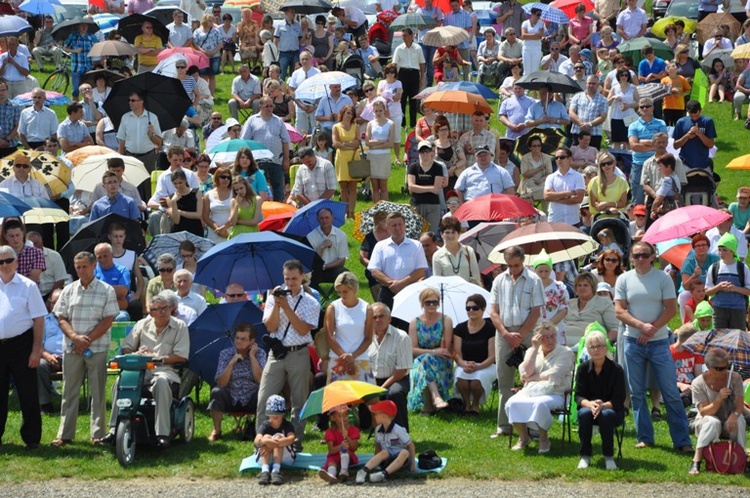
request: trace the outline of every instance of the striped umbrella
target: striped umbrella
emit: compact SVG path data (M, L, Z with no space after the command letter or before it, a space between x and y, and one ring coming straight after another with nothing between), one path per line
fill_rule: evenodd
M532 9L538 9L542 11L541 18L543 21L552 22L558 24L568 24L570 21L567 15L561 9L539 2L535 2L523 5L523 10L530 16Z
M433 17L424 15L419 13L407 13L399 16L389 25L389 30L394 31L400 31L408 27L417 30L430 29L438 25Z
M105 13L107 14L96 14L92 16L93 20L99 27L102 33L106 36L111 32L117 29L118 23L121 17L113 14ZM134 40L129 40L127 41L131 42Z
M718 330L699 332L690 337L682 346L693 353L705 355L710 349L717 348L725 350L730 356L730 360L733 365L744 368L750 367L750 333L744 330L736 329L716 329Z

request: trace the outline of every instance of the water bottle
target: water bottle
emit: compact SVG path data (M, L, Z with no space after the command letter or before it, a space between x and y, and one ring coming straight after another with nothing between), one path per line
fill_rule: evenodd
M82 354L83 357L88 359L92 357L93 356L93 352L89 349L91 348L87 348ZM73 350L75 349L75 345L72 341L70 344L70 348Z

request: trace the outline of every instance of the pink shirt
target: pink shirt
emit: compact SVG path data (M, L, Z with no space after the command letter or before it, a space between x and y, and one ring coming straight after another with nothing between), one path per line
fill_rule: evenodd
M584 17L582 21L575 17L570 20L570 27L572 34L576 39L581 40L585 39L589 35L591 26L593 22L592 18ZM590 46L590 40L588 41L585 46Z

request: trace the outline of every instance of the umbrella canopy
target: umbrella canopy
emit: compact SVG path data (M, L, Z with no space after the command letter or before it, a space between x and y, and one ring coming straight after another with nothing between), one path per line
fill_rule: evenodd
M25 0L18 6L19 10L35 15L53 14L59 10L55 7L61 5L59 0Z
M535 256L544 249L550 257L554 263L572 260L590 254L595 251L598 245L592 238L573 226L563 223L554 223L540 222L519 228L508 234L489 256L490 260L497 263L505 263L503 251L512 246L520 246L526 254L525 264L531 265Z
M311 14L328 13L333 7L331 4L324 0L289 0L279 7L279 11L285 11L292 8L298 14L303 14L307 15Z
M217 245L210 250L199 260L195 279L197 283L205 285L211 289L225 289L229 283L237 282L249 290L265 291L271 289L283 281L282 266L287 260L294 259L300 260L308 272L312 267L315 251L308 246L272 232L259 232L257 233L245 233Z
M594 4L592 0L555 0L549 4L550 6L560 10L564 12L568 19L572 19L576 16L575 9L580 4L584 5L586 12L591 12L594 8Z
M298 211L296 207L285 203L274 201L267 201L262 204L262 208L263 218L265 219L276 214L291 213Z
M680 20L684 23L685 27L683 31L684 33L691 34L696 31L697 21L681 16L668 16L656 21L652 27L651 32L660 38L664 39L666 35L664 31L667 26L674 23L675 21Z
M400 31L408 27L414 30L419 31L433 28L437 25L435 20L432 16L428 16L420 13L410 12L405 14L400 15L390 24L388 29L392 31Z
M576 81L564 74L554 71L546 71L540 70L525 75L516 81L517 85L528 90L538 90L543 87L548 87L552 92L561 93L577 93L583 91Z
M291 142L296 144L304 140L304 137L302 133L294 127L291 123L285 122L285 126L289 135Z
M100 14L96 14L92 16L93 21L98 25L101 32L105 37L111 32L117 29L117 26L122 15L107 13L102 13Z
M393 21L399 17L399 13L393 10L389 9L377 13L376 19L381 22L389 26Z
M38 198L27 198L23 201L33 208L23 214L23 221L27 224L42 224L64 222L69 221L70 217L68 213L62 209L54 202L48 199Z
M87 33L92 34L100 30L100 29L96 22L90 19L85 19L77 18L73 19L67 20L55 25L51 33L52 37L57 41L62 42L66 41L68 37L71 33L77 33L79 29L79 25L84 24L88 25L88 29ZM0 31L0 36L9 36L7 35L3 35Z
M4 218L7 217L22 217L24 213L32 209L32 207L23 200L4 191L0 190L0 217Z
M743 44L738 46L732 51L731 56L735 59L750 59L750 44Z
M245 8L249 8L261 5L261 0L227 0L221 5L228 7ZM279 2L279 7L281 4ZM275 9L278 10L278 8Z
M479 95L486 99L496 99L500 96L491 89L483 84L467 81L446 83L442 85L441 90L454 90L463 91Z
M747 155L740 156L733 159L726 165L726 169L746 170L750 170L750 154L745 154Z
M195 257L197 261L216 244L204 237L199 237L187 231L155 235L149 246L143 254L143 257L156 271L157 267L157 259L161 254L168 253L174 255L178 263L183 263L182 258L179 251L179 247L182 242L187 240L193 243L196 248L196 253Z
M454 26L441 26L433 28L426 32L422 38L422 44L430 46L440 47L451 46L457 46L464 41L469 39L469 34L465 29Z
M441 10L445 15L451 11L450 2L449 0L433 0L432 5ZM416 4L421 7L425 7L425 0L415 0Z
M460 242L472 247L476 253L480 270L484 270L494 264L489 259L489 255L497 244L501 242L503 238L517 228L517 224L510 222L482 222L464 233L459 238Z
M171 56L159 61L156 66L153 70L154 73L166 76L172 78L177 78L177 70L176 66L178 62L184 62L189 65L186 57L181 54L175 54Z
M687 238L680 238L669 241L657 243L656 248L660 258L664 259L677 268L681 268L685 259L692 249L691 240Z
M708 15L697 24L696 36L700 44L704 44L709 39L713 37L714 31L718 28L724 29L724 25L729 28L729 32L724 35L731 40L736 40L742 30L741 25L733 15L727 12L723 13L717 13L715 12Z
M187 24L189 15L183 10L178 8L174 5L156 5L155 7L144 12L144 15L155 18L165 26L173 22L173 15L174 11L179 10L183 15L183 22Z
M115 129L119 128L121 118L125 113L130 112L128 99L132 92L136 91L144 94L144 109L153 113L158 117L160 128L166 130L177 127L192 104L180 80L149 72L145 72L116 82L104 103L104 108Z
M210 63L208 56L204 53L197 50L191 47L175 47L161 51L157 57L160 62L174 55L181 55L183 60L187 60L189 66L194 65L200 69L204 69L208 67Z
M320 389L311 392L308 399L302 409L300 416L303 419L327 412L341 405L359 404L367 398L375 397L386 393L387 390L376 385L365 382L352 380L339 380L331 383Z
M516 145L515 152L519 159L524 154L530 152L529 140L537 137L542 140L542 152L546 154L553 154L555 150L562 145L565 139L565 135L561 130L553 128L534 128L534 129L520 137L516 141Z
M736 329L718 329L716 330L697 332L682 344L684 348L696 354L705 355L710 349L717 348L725 350L730 356L730 360L733 365L745 368L750 367L750 334L746 330Z
M655 101L662 99L667 96L671 94L671 87L660 83L653 82L638 86L638 92L640 99L645 97L650 98Z
M275 231L282 232L286 226L293 215L293 212L287 212L285 213L274 214L264 218L258 225L259 231Z
M716 50L712 52L709 56L701 61L701 66L707 74L711 69L714 62L717 58L722 61L726 69L730 70L734 68L735 64L735 59L731 56L734 50L730 49L725 49L721 50ZM640 88L639 90L639 96L640 94Z
M454 214L454 217L461 221L499 221L507 219L534 216L538 214L535 208L530 204L517 196L498 193L491 193L470 200L461 205Z
M113 56L117 57L134 55L138 53L136 49L130 44L117 40L106 40L106 41L95 43L92 47L88 54L89 57L96 57ZM101 72L105 70L97 70Z
M412 206L404 204L400 204L388 201L380 201L367 209L355 214L355 228L352 235L359 241L363 241L366 235L374 230L373 214L383 211L387 213L394 212L398 212L402 214L405 220L406 228L406 237L414 239L418 239L422 233L428 229L428 223Z
M107 69L99 69L86 72L81 79L81 83L88 83L94 88L96 84L96 80L100 77L104 77L107 85L111 87L114 83L124 78L125 76L118 72Z
M137 186L150 179L150 175L141 161L131 156L126 156L111 152L108 154L89 156L73 169L72 176L73 182L77 189L89 192L93 192L98 185L101 185L102 180L102 176L107 170L107 161L112 158L121 158L125 165L125 170L123 174L123 180L128 182L133 185Z
M57 106L70 104L71 100L68 97L58 92L47 90L45 90L45 100L44 105L49 106ZM12 102L17 105L23 107L28 107L33 105L32 92L27 92L22 94L21 94L12 99Z
M141 254L147 246L139 222L116 214L110 213L96 220L83 224L64 246L59 251L66 264L66 269L71 275L75 275L74 256L81 251L93 252L94 247L101 242L109 242L107 237L110 225L114 223L122 225L126 231L125 248L132 250L137 254Z
M143 23L147 21L151 22L153 26L153 34L161 39L164 44L168 43L169 35L169 31L163 23L157 19L153 17L141 14L132 14L125 17L121 18L118 24L118 29L123 37L134 43L136 37L143 33L142 28Z
M295 98L302 99L315 100L330 96L329 86L333 85L341 85L342 92L357 85L357 79L353 76L344 72L338 71L329 71L320 73L306 79L299 86L295 91Z
M652 224L646 232L642 240L653 244L683 237L689 237L697 233L706 231L717 226L732 216L710 207L699 205L690 205L673 210L661 217Z
M12 175L12 170L15 159L21 156L27 157L31 164L33 177L47 188L52 195L56 196L68 189L71 177L71 169L59 159L53 155L45 152L18 150L0 160L0 176L6 178Z
M234 161L238 151L244 148L249 148L252 152L254 160L267 159L271 159L275 156L266 146L259 142L245 139L230 139L221 141L210 149L208 154L212 161L225 163ZM215 131L212 135L218 132Z
M534 2L523 5L523 9L530 17L532 9L538 9L542 11L541 18L544 21L559 24L567 24L570 22L569 18L564 11L550 5L539 2Z
M433 276L409 285L395 296L392 313L393 317L402 320L407 324L414 318L420 315L422 307L419 300L419 295L422 290L429 288L437 290L441 297L439 311L452 319L454 325L469 320L465 309L466 301L468 297L474 294L481 294L489 304L490 298L490 293L481 287L471 283L458 276ZM489 317L489 308L484 311L484 318Z
M319 199L306 205L295 212L286 226L283 232L302 236L306 236L311 232L320 226L317 218L317 214L320 209L329 209L333 214L334 219L333 224L337 227L343 226L346 220L347 203L334 201L327 199Z
M95 146L86 146L81 148L65 154L65 158L68 159L75 167L79 164L89 156L105 154L110 154L114 151L106 147L100 146L93 145Z
M234 346L234 333L236 325L243 323L252 323L256 329L256 343L261 344L260 340L263 335L267 335L266 329L262 322L263 313L252 301L246 301L239 303L226 303L209 305L199 317L189 326L190 344L190 352L188 360L190 370L198 375L211 386L215 386L215 379L219 355L222 350Z
M24 19L15 15L4 15L0 17L0 37L9 37L14 36L18 37L24 33L30 32L33 30L30 24Z
M673 51L670 47L658 39L647 37L639 37L620 43L617 47L623 56L630 57L633 61L633 67L637 67L640 62L643 58L640 51L647 46L653 46L656 56L665 60L671 60L674 56Z
M425 106L437 110L447 113L451 113L471 115L478 111L488 114L492 114L492 109L485 99L480 95L458 90L440 90L427 97L423 102Z

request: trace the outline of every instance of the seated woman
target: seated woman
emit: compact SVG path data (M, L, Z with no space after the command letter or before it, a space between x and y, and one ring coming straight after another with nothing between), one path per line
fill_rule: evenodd
M513 451L523 450L532 442L527 430L527 424L537 425L539 433L539 453L544 454L550 451L551 443L548 437L548 430L554 421L551 410L561 408L564 403L564 393L571 385L574 356L570 349L559 345L557 339L557 327L547 321L535 328L531 346L526 352L524 360L519 367L520 376L524 386L518 393L510 398L505 407L509 421L520 435L517 443L512 447Z
M466 306L468 320L457 325L454 330L453 343L455 354L456 367L455 372L455 390L463 400L466 414L479 415L479 405L484 402L486 396L491 390L493 381L497 378L495 366L495 328L490 320L482 317L487 305L485 298L478 293L467 297Z
M424 312L412 320L409 327L409 335L412 341L413 365L410 376L410 389L408 397L408 409L413 412L422 409L424 413L430 413L447 408L446 398L448 397L452 381L452 357L453 327L451 318L438 312L440 297L438 291L432 288L426 288L419 293L419 300Z
M595 295L598 283L595 276L588 272L581 272L574 281L574 289L577 297L570 300L566 320L566 332L567 344L572 346L577 344L582 337L587 326L595 321L602 324L608 332L609 339L613 341L617 338L617 334L619 323L616 318L614 304L609 297Z
M703 449L723 437L727 437L738 443L743 449L747 447L746 423L743 414L743 385L740 373L728 371L729 355L725 350L718 348L713 348L706 353L704 360L708 370L694 380L692 384L693 401L699 412L695 422L695 429L697 440L695 453L688 474L695 475L700 474Z

